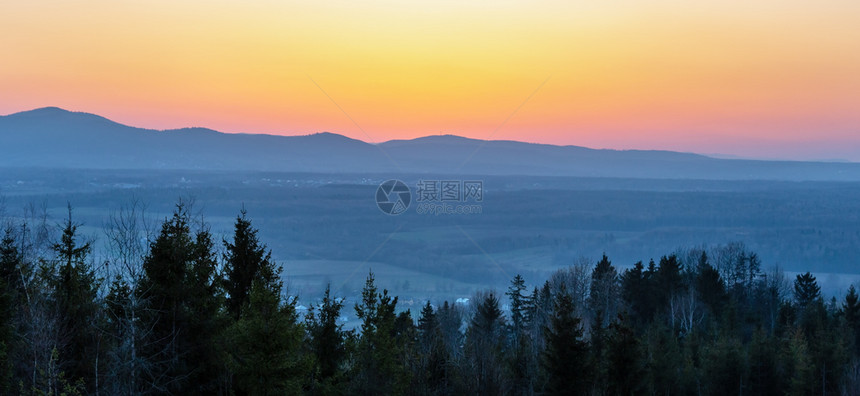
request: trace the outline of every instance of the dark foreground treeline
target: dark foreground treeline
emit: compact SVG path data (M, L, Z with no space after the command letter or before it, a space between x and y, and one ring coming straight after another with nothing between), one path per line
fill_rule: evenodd
M397 298L377 289L371 273L358 304L348 308L330 292L302 318L296 313L295 300L285 296L279 272L243 211L236 219L234 236L219 250L211 234L182 205L149 236L134 205L112 216L105 229L110 258L95 265L90 242L81 237L70 214L55 242L42 217L7 224L0 243L0 394L255 394L404 394L427 395L464 394L724 395L735 394L856 394L859 388L860 304L853 286L843 301L823 301L815 277L806 274L785 282L778 271L763 274L757 256L736 244L708 251L694 249L619 273L605 256L595 265L583 262L558 271L540 287L529 291L522 277L516 275L504 296L488 291L476 293L468 304L426 304L416 321L408 311L398 312ZM343 310L353 309L361 322L360 328L349 332L342 327Z

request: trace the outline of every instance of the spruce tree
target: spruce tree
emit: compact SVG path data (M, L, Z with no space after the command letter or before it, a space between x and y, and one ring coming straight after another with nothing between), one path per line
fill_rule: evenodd
M345 342L347 335L339 321L343 305L342 301L331 296L330 284L328 285L321 303L318 307L312 305L304 320L308 335L310 349L314 357L309 386L312 394L328 395L333 394L341 394L345 392L342 386L345 379L343 369L347 354Z
M519 337L523 333L524 329L527 325L527 312L529 308L529 296L523 294L526 290L525 282L522 276L517 274L512 280L507 292L505 294L510 298L511 316L511 325L515 337Z
M639 342L632 328L627 325L625 318L619 315L618 319L610 324L607 345L608 381L607 394L618 395L633 395L640 394L642 387L642 379L643 375L641 349Z
M5 282L7 288L13 298L17 298L17 295L23 291L22 273L23 257L16 244L14 230L10 225L4 229L3 237L0 240L0 276Z
M684 288L681 263L678 260L675 254L661 257L656 274L656 289L659 303L662 305L667 304L669 300Z
M418 389L412 390L419 394L444 394L451 393L449 367L451 363L451 357L445 344L440 316L428 300L422 309L417 326L419 345L419 363L413 376L414 381L418 384Z
M526 294L525 282L522 276L518 274L513 279L506 293L510 300L511 321L510 338L510 359L513 393L518 394L532 394L532 383L534 378L531 346L532 342L528 329L531 325L529 312L532 304L530 296Z
M227 294L227 310L234 319L239 319L242 308L247 302L252 283L257 277L257 273L262 267L271 266L271 252L267 250L266 246L260 243L257 236L258 230L253 227L250 220L246 218L247 211L243 208L235 222L233 240L223 242L226 251L224 255L225 267L225 290Z
M354 308L358 318L362 321L360 338L358 342L356 364L353 368L354 391L363 394L404 394L410 381L408 372L401 361L403 344L398 342L397 320L396 307L398 298L389 295L387 290L378 292L372 271L368 276L362 295L361 302L356 304Z
M241 317L229 330L231 341L231 368L233 372L233 389L236 394L267 395L297 394L301 392L305 370L307 366L305 358L300 352L304 329L298 325L294 301L285 301L282 295L282 282L280 278L280 268L275 268L267 262L259 268L252 282L247 305L242 311Z
M12 394L14 388L12 351L15 334L13 324L13 320L15 308L10 289L5 279L0 278L0 393L5 394Z
M725 303L726 295L725 285L719 273L708 261L706 253L702 251L702 255L699 262L695 281L696 291L701 302L707 307L710 312L716 316L720 314Z
M805 274L797 275L794 285L794 294L795 300L800 307L806 307L811 303L819 299L820 295L820 288L817 283L816 278L811 273L807 272Z
M466 358L472 368L472 391L481 394L497 394L505 392L509 376L506 370L505 363L506 344L505 339L506 321L498 299L493 291L486 294L475 296L476 309L467 329L466 336Z
M226 324L221 310L223 298L211 236L204 228L192 235L189 224L190 220L187 208L181 201L172 216L163 223L160 233L151 244L149 253L144 260L141 287L149 304L148 314L144 319L150 334L143 353L152 361L161 363L159 367L154 367L149 372L148 382L161 391L175 393L200 393L220 391L225 385L224 364L219 337Z
M575 316L575 309L572 298L567 292L563 285L555 297L553 312L548 326L544 327L546 345L542 355L543 361L543 367L547 374L548 380L545 393L549 395L585 395L590 393L588 382L590 375L588 364L588 347L583 338L583 332L579 318Z
M607 326L612 319L617 315L617 303L619 295L618 272L604 253L602 258L596 265L592 273L589 301L590 308L595 317L600 317L599 325L603 327Z
M853 284L849 286L848 292L842 305L842 315L851 335L851 340L853 343L855 355L860 355L860 299Z
M15 320L18 312L18 308L22 303L19 298L22 291L20 268L22 264L22 258L16 246L12 227L7 227L0 242L0 393L11 394L14 386L13 372L17 349Z
M97 301L98 281L94 272L87 260L92 247L90 242L79 243L78 224L72 221L72 211L69 205L68 216L63 226L60 242L51 245L56 259L50 264L51 268L43 268L43 272L49 276L52 294L59 316L59 346L58 355L60 368L68 379L74 382L81 378L85 381L88 389L94 389L98 371L96 366L97 356L103 352L99 350L96 336L98 332L94 326L98 309Z

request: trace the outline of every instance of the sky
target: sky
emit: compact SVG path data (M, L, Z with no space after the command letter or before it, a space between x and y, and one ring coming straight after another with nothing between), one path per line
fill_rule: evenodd
M103 1L30 0L0 3L0 115L47 106L98 114L128 125L160 129L201 126L222 131L295 135L329 131L372 142L440 134L617 149L663 149L762 158L860 160L860 2L854 0L586 1L436 0L300 1L278 0L218 1L107 0Z

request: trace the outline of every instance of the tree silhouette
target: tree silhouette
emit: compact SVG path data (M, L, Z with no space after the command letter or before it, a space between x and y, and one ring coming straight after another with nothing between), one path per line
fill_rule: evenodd
M554 307L549 326L545 327L546 346L543 355L543 366L548 376L546 394L553 395L584 395L589 393L588 380L591 374L587 365L589 348L583 338L583 333L579 318L574 316L573 300L564 287L555 296Z

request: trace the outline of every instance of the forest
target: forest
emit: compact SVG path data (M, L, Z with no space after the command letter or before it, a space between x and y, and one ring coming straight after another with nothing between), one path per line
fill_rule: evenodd
M330 290L305 312L300 312L281 276L282 270L243 208L236 217L232 236L216 241L205 221L181 202L149 236L133 205L113 214L104 231L110 250L103 262L92 259L93 241L81 233L71 208L59 228L33 217L7 223L0 234L0 393L30 395L137 394L293 395L385 394L398 395L597 395L856 394L860 388L860 300L852 285L841 299L826 298L810 272L788 279L777 269L765 270L759 257L741 244L671 254L619 271L605 254L597 261L579 260L557 270L546 280L528 280L514 274L506 290L479 290L467 302L427 301L415 316L369 274L354 307ZM340 318L347 312L361 320L357 328L346 328Z

